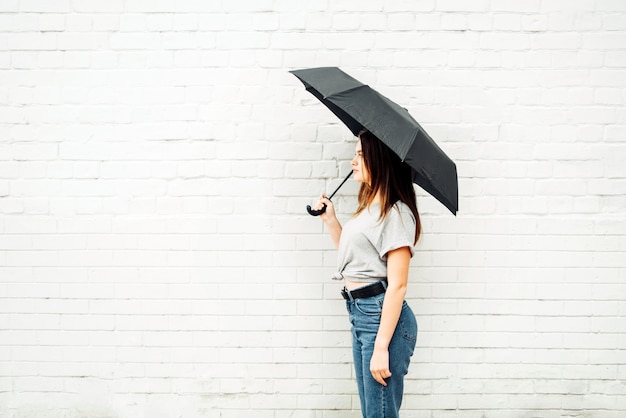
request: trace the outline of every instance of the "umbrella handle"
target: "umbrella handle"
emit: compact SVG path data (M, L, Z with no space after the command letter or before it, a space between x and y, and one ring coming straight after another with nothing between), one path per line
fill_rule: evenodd
M308 213L312 216L318 216L322 214L326 211L327 205L325 204L324 203L322 209L316 210L312 209L310 205L307 205L307 209Z
M326 211L327 205L323 203L323 207L321 209L317 210L312 209L310 205L307 205L307 209L308 213L312 216L318 216L322 214ZM351 176L353 172L351 170L349 173L344 179L341 183L330 196L328 199L330 200L343 185L350 177Z

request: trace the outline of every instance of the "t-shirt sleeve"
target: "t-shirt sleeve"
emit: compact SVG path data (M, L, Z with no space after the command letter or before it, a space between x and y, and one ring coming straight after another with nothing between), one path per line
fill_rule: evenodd
M377 249L381 258L386 261L388 252L405 246L409 248L412 258L414 254L414 244L416 225L413 215L407 207L402 207L394 206L391 210L383 222L381 234L378 242Z

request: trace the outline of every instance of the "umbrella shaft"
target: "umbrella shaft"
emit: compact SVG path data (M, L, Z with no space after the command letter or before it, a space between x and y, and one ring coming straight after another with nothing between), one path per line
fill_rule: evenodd
M351 176L353 172L351 170L349 173L341 183L329 197L328 199L331 200L332 198L336 193L350 177Z

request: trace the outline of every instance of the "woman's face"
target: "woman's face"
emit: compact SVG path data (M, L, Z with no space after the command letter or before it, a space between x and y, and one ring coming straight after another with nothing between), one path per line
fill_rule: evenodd
M355 156L352 161L352 166L354 177L354 179L358 182L370 184L369 173L365 166L364 161L362 150L361 140L359 139L357 142L355 152Z

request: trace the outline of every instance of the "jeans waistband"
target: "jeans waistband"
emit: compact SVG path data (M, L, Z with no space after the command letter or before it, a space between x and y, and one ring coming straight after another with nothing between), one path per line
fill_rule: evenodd
M366 298L378 295L385 292L387 287L387 280L382 280L366 286L352 290L348 290L344 287L341 291L342 297L346 300L350 300Z

